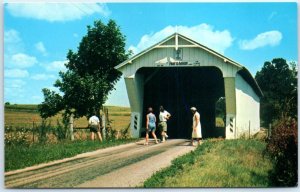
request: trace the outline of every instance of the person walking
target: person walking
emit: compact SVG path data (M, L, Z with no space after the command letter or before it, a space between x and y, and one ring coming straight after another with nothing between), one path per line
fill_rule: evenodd
M161 135L162 139L161 142L165 142L166 138L168 138L167 131L167 121L171 116L171 114L167 111L165 110L163 106L160 106L159 122L160 132L161 130Z
M96 133L98 137L100 142L102 142L102 139L100 131L100 122L99 118L95 115L97 113L94 113L94 115L90 117L88 123L89 123L90 133L91 133L90 136L91 140L94 140L95 138L95 133Z
M194 146L195 146L194 144L194 140L197 140L199 145L201 144L202 136L201 131L200 114L198 113L196 108L195 107L191 107L191 111L193 114L193 127L192 134L191 145Z
M149 136L149 132L151 132L156 144L158 143L157 138L155 133L156 127L156 118L154 114L153 115L153 110L150 106L148 109L148 114L146 116L146 139L145 137L146 142L143 144L148 145Z

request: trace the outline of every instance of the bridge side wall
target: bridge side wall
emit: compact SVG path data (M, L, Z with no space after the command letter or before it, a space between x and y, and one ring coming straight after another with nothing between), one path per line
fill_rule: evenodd
M239 137L243 135L246 136L252 135L256 133L260 130L260 99L254 91L252 87L238 74L237 73L235 80L236 89L235 87L236 97L236 121L237 137Z

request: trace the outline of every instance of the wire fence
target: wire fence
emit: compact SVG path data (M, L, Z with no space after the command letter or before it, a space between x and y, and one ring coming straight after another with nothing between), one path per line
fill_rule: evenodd
M48 143L57 143L62 141L69 140L71 134L73 134L74 140L77 141L87 140L90 139L90 131L88 125L84 126L75 126L73 129L73 133L70 133L69 128L69 124L66 125L60 122L62 121L57 121L56 125L48 121L43 120L42 122L38 121L32 121L31 125L28 123L24 125L5 124L4 129L4 135L5 145L31 145L37 143L43 142ZM101 134L107 139L114 139L129 138L130 136L129 130L130 122L130 116L125 116L125 118L122 116L111 116L112 119L106 118L105 122L104 129L101 129ZM107 114L106 117L110 117Z

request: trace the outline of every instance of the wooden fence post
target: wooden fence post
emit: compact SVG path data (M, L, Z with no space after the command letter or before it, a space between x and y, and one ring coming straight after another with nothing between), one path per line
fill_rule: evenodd
M251 137L251 124L249 120L249 140Z
M35 122L33 120L33 126L32 130L33 142L34 144L34 136L35 126Z
M271 123L269 124L268 135L268 139L272 138L271 137L271 132L272 130Z
M106 129L105 134L108 135L109 135L109 130L111 134L111 125L110 127L109 123L108 108L106 108L104 109L105 119L105 123Z
M74 140L73 127L73 115L70 116L69 125L69 132L71 140L72 142Z
M105 116L106 118L105 111L101 116L102 125L100 126L102 126L102 130L103 140L106 140L106 121Z

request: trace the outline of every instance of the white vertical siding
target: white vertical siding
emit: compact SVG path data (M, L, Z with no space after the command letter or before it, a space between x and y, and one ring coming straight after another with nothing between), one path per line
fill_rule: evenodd
M191 45L191 43L181 38L178 38L178 44L181 45Z
M144 82L143 84L144 79L142 75L138 74L136 74L134 78L125 78L125 82L127 90L132 113L131 114L131 122L130 126L131 130L131 133L134 138L136 138L140 137L142 118L143 97L144 93Z
M219 58L212 54L200 48L191 47L189 48L183 48L183 60L189 62L189 63L193 63L196 61L200 62L200 66L215 66L219 68L222 72L223 73L223 77L235 77L236 72L240 69L237 66L227 63L224 62L223 59ZM155 62L164 58L169 57L174 57L174 48L155 48L142 56L136 59L122 68L123 73L125 77L131 76L135 74L135 73L139 68L146 67L156 67L157 65Z
M260 130L260 100L259 98L250 85L238 74L236 76L236 124L238 135L238 137L242 135L246 135L247 137L249 134L249 125L250 127L250 134L252 135L256 133Z
M163 43L162 45L174 45L175 43L175 38L171 38L171 39Z

